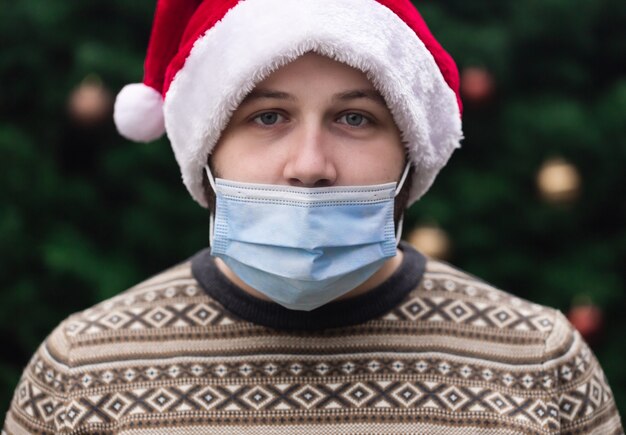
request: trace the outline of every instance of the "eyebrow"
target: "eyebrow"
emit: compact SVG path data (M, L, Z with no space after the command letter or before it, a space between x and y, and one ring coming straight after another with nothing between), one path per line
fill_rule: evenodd
M297 101L296 97L288 93L269 89L255 89L248 94L242 101L241 104L249 103L249 102L260 99L275 99L291 101Z
M346 101L357 99L366 98L383 105L386 107L386 102L382 95L377 91L373 89L357 89L333 95L333 100Z
M377 91L373 89L355 89L333 95L332 100L335 101L341 101L343 102L363 98L371 100L386 107L386 102L382 95ZM291 101L297 101L297 98L289 93L270 89L255 89L248 94L242 101L241 104L245 104L258 99L273 99Z

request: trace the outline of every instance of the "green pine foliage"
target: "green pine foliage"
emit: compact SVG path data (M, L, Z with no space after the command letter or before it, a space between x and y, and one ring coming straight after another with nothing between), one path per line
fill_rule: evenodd
M575 299L585 297L604 310L606 329L593 347L607 373L623 416L626 409L626 375L623 371L626 293L626 107L626 3L620 0L554 0L498 1L427 0L416 2L435 34L462 68L479 67L491 73L496 84L492 96L481 104L466 102L464 117L465 140L426 197L408 212L405 234L415 225L435 222L447 232L454 246L448 261L514 294L567 311ZM0 365L0 408L6 409L21 372L36 347L64 317L115 294L170 265L183 260L207 244L208 215L188 197L166 138L148 145L131 144L118 136L109 115L98 125L82 126L67 113L68 96L87 77L97 76L113 95L126 83L139 81L155 3L117 0L78 2L24 0L2 3L0 15L0 280L0 349L4 351ZM536 173L544 161L553 156L562 156L578 167L583 185L578 201L557 207L542 200L536 188Z

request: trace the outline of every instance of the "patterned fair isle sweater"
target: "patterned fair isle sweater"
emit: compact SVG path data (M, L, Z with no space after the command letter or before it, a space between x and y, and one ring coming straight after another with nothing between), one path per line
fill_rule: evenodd
M6 418L3 434L44 433L81 434L397 434L623 434L623 430L610 388L594 355L560 312L513 297L445 263L426 258L403 243L404 262L388 281L365 295L329 304L311 312L292 311L247 295L219 272L207 251L63 322L43 343L24 372Z

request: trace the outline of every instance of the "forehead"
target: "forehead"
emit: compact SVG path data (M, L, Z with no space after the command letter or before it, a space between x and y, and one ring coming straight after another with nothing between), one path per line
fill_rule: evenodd
M331 77L338 81L356 82L360 84L367 84L372 87L373 86L365 73L348 65L322 55L313 52L309 52L282 66L273 71L269 76L258 84L261 85L278 81L288 81L302 75L321 75Z
M252 91L242 100L241 105L260 99L267 98L296 101L302 96L328 97L332 98L333 102L353 100L359 98L365 98L387 107L385 100L372 83L364 72L345 64L312 52L303 55L291 62L273 71L268 77L256 84Z

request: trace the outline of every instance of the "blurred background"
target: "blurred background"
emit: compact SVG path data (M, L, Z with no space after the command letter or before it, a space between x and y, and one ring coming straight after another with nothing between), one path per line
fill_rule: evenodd
M605 369L622 415L626 416L626 169L626 3L622 0L471 0L426 0L415 2L436 36L456 60L461 69L465 140L426 197L412 207L405 221L405 238L430 255L437 256L516 295L562 310L585 336ZM2 2L0 10L0 233L0 415L6 410L22 369L45 336L70 313L84 309L188 257L207 244L209 215L188 196L166 138L147 145L131 144L117 135L111 119L114 96L125 83L140 81L155 1L99 0L81 1L20 0Z

